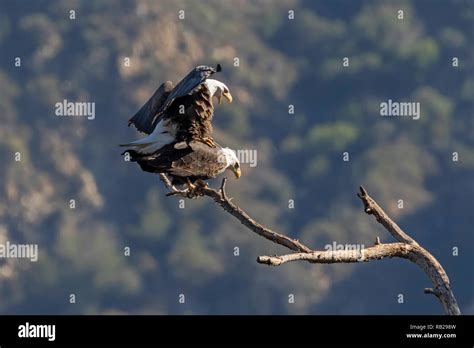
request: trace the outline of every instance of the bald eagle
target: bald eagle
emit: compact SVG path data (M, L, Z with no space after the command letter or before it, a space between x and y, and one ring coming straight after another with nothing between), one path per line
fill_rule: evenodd
M131 161L137 162L145 172L168 174L174 185L187 184L190 191L194 181L212 179L229 168L238 179L241 175L240 164L234 151L228 148L223 148L212 139L212 120L214 112L213 100L215 96L220 104L223 97L232 103L232 97L227 86L223 82L208 78L222 69L219 64L215 69L207 66L199 66L194 69L174 87L171 81L164 82L147 102L129 121L129 127L132 123L139 131L149 135L145 138L122 145L129 148L122 153L128 153Z
M131 161L137 162L144 171L154 173L163 173L168 175L171 179L173 185L191 184L198 180L205 180L213 178L222 173L227 169L233 172L237 179L241 176L240 164L235 152L228 148L223 148L218 145L212 147L200 141L192 141L188 143L184 142L175 142L165 145L150 155L139 154L134 150L127 150L131 157Z
M214 112L213 100L215 96L220 104L223 97L232 103L232 97L227 86L220 81L207 78L222 70L218 64L216 68L205 66L198 66L194 69L174 87L171 81L164 82L155 92L152 96L129 121L129 126L133 124L139 131L149 135L144 138L136 141L121 145L129 148L140 154L151 154L163 147L173 142L180 142L184 141L188 143L192 141L204 142L211 147L218 147L212 137L212 120Z

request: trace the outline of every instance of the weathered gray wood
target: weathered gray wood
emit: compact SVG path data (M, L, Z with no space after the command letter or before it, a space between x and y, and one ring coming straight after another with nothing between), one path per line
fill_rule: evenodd
M425 293L434 295L440 300L446 313L450 315L461 315L460 311L450 285L449 278L440 263L427 250L423 248L394 222L367 192L362 186L357 196L363 201L365 212L375 217L399 243L381 243L378 236L374 246L358 250L316 251L296 240L274 231L258 223L228 198L225 191L226 178L223 180L220 189L216 190L203 185L197 187L192 191L188 190L179 190L173 186L165 175L161 173L161 178L170 191L169 195L178 195L188 198L207 196L211 198L225 210L237 219L245 226L255 233L273 242L297 252L291 254L276 256L258 256L257 263L278 266L288 262L299 261L305 261L323 264L365 262L387 258L397 257L407 259L418 265L429 277L435 288L425 288Z

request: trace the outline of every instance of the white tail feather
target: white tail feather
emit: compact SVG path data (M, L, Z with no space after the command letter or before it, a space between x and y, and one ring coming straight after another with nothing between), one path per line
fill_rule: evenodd
M172 143L175 139L175 135L176 131L174 127L167 122L165 123L162 119L157 125L152 133L146 137L135 141L119 145L123 147L128 147L140 153L145 154L149 154L154 152L166 145Z

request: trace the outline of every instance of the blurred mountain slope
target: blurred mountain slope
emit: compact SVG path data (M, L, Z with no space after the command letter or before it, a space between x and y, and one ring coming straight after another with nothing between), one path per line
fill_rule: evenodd
M421 294L429 281L414 265L394 260L368 265L320 265L292 264L276 269L255 264L256 255L287 252L252 234L208 199L186 200L184 210L178 198L167 198L158 177L141 171L135 164L124 162L117 144L140 137L126 122L165 79L176 82L195 65L221 63L224 69L218 78L228 85L235 99L231 105L219 105L215 116L216 140L235 149L257 150L258 166L243 165L243 176L239 181L229 180L228 193L258 221L320 248L333 243L371 245L377 236L388 242L388 234L364 213L354 193L362 183L398 222L441 261L450 277L463 312L473 313L474 303L472 259L474 242L472 230L474 147L473 114L474 86L473 3L468 1L441 2L417 1L358 1L346 6L346 2L304 1L130 1L56 1L17 2L0 0L0 108L2 112L0 137L0 241L39 243L40 255L36 264L26 260L0 259L0 313L182 313L217 314L334 313L341 314L440 313L441 308L435 299ZM381 118L379 104L389 99L421 102L421 119ZM55 104L64 100L95 102L96 118L56 117ZM398 293L406 294L406 304L397 304ZM350 67L342 67L342 57L350 57ZM178 303L179 293L187 296L185 305ZM398 9L404 9L404 20L397 20ZM459 67L452 67L452 57L459 57ZM76 294L76 304L69 304L70 294ZM295 294L295 303L288 303L289 294ZM288 20L289 11L294 10L295 20ZM15 57L21 58L21 67L15 67ZM453 152L459 152L459 161L453 162ZM453 247L459 248L459 256L452 256ZM343 152L349 153L349 162L343 161Z

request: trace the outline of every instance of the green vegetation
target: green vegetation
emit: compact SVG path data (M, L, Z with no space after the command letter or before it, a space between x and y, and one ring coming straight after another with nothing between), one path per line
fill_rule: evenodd
M196 65L221 63L224 69L219 78L229 86L235 102L218 107L214 120L217 141L233 148L258 150L258 167L243 164L243 176L239 181L229 178L228 193L257 220L319 249L332 242L371 245L377 236L389 240L382 228L366 217L354 193L362 183L398 222L437 257L447 270L463 313L474 313L474 272L471 266L474 249L472 204L474 200L474 52L473 35L474 7L472 1L210 1L0 1L0 184L0 241L39 243L39 261L0 260L0 313L260 313L323 313L346 314L441 313L436 300L421 293L430 282L410 265L390 261L367 265L317 266L300 263L272 269L255 263L257 255L279 253L284 250L250 233L208 199L187 200L183 210L177 197L168 198L158 177L140 171L138 166L123 162L117 144L138 136L126 121L165 79L176 81ZM56 117L54 104L64 99L96 102L96 119ZM421 102L421 119L379 116L380 103L389 100ZM407 303L401 306L395 301L397 293L406 293ZM186 304L178 304L178 294L186 294ZM295 10L295 20L288 20L288 10ZM289 293L295 294L295 304L288 304ZM452 257L452 247L459 247L459 256ZM185 20L178 20L179 10L185 10ZM14 67L15 57L21 57L21 67ZM289 104L295 106L295 114L287 114ZM76 294L76 304L68 303L71 294ZM349 67L343 67L343 57L349 57ZM15 152L21 152L21 162L15 162ZM397 18L399 9L404 11L403 21ZM453 57L459 58L459 66L453 67ZM460 156L458 162L452 160L454 151ZM343 152L349 153L349 161L343 161ZM75 209L70 209L70 199L75 199ZM68 19L74 9L76 19ZM294 209L287 208L293 199ZM129 246L130 256L123 255Z

